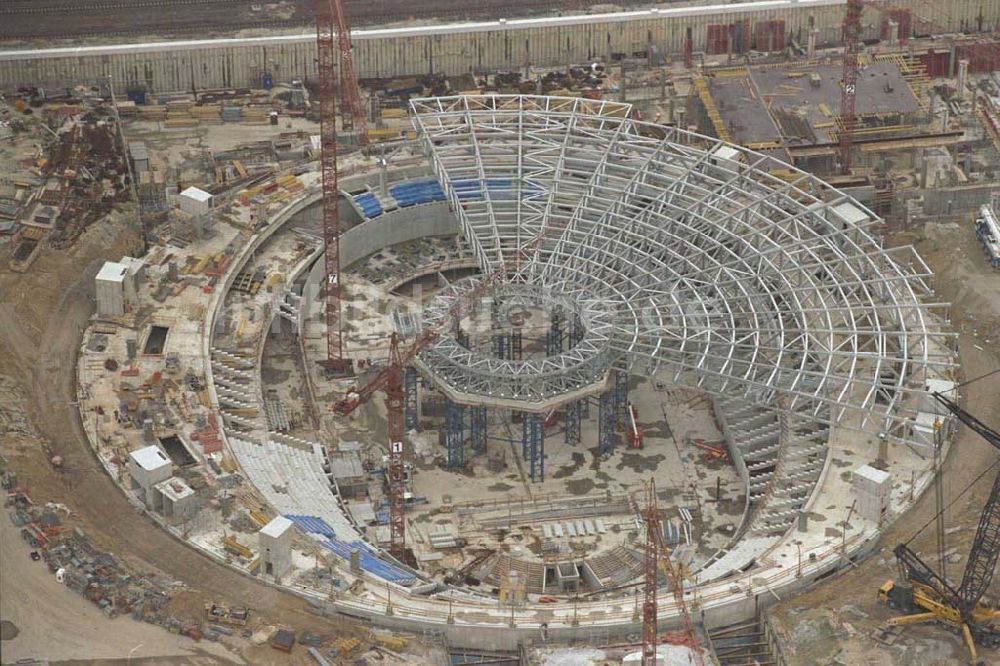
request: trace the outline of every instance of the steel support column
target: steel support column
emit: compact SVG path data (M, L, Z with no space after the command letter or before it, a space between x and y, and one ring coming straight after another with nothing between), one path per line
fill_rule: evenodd
M585 333L585 329L579 315L574 315L568 332L569 340L569 348L572 348L578 344L583 338Z
M514 329L510 335L510 345L509 356L510 360L523 360L523 342L522 331L519 329Z
M532 413L523 413L522 418L522 455L528 467L530 477L532 481L544 481L544 420L542 414Z
M469 406L470 418L470 436L472 449L474 453L485 453L487 446L487 405Z
M629 391L628 382L628 373L620 370L614 370L614 397L615 425L618 430L622 430L626 428L629 420L628 407L628 395Z
M453 469L463 467L465 463L464 440L464 406L463 406L446 399L445 412L445 439L447 454L446 468Z
M601 394L599 405L599 416L598 451L601 456L614 450L615 444L616 405L614 391L610 390Z
M494 356L499 359L507 359L509 352L509 340L505 334L497 334L493 336L493 348Z
M546 336L546 356L554 356L563 352L563 320L562 313L558 311L553 311L549 330Z
M579 444L581 440L581 424L584 404L587 399L582 399L570 403L566 406L565 417L565 443L572 445Z
M408 366L405 370L404 377L404 401L405 427L409 430L413 430L417 429L419 416L418 409L418 375L416 369Z

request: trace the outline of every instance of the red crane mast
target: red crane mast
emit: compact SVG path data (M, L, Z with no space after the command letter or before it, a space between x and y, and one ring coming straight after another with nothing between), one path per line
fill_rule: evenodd
M317 0L315 6L316 15L320 116L323 230L326 280L324 287L326 306L327 348L327 371L339 375L350 374L352 362L344 356L344 334L342 318L342 286L340 264L340 218L337 203L339 189L337 155L338 150L336 121L338 82L337 78L336 11L334 4L339 5L338 0Z
M650 480L646 500L645 514L646 534L644 558L644 589L642 647L642 666L656 666L658 607L658 552L662 525L656 500L654 480Z
M399 347L399 335L394 332L391 338L385 385L387 409L387 425L389 441L389 454L387 470L387 480L389 498L390 551L394 557L401 560L405 559L405 528L404 505L405 482L404 451L404 387L403 383L404 367Z
M345 131L357 131L361 144L367 143L367 127L365 110L362 104L353 55L353 49L349 21L342 0L324 0L332 6L336 27L337 37L340 53L340 80L342 92L342 110L343 124Z
M644 557L645 578L644 584L642 666L656 666L658 610L658 574L662 571L672 589L673 596L683 624L683 634L676 639L668 642L686 645L692 650L695 656L695 663L703 665L704 661L697 636L684 596L682 577L671 562L668 548L664 542L663 531L655 490L655 481L651 479L646 492L644 515L646 527L646 537Z
M327 341L327 370L333 374L342 375L351 373L351 361L345 357L345 344L342 317L342 287L340 260L340 242L341 226L337 203L339 187L337 121L337 104L341 101L344 130L357 129L361 144L367 142L367 128L356 77L348 19L341 0L316 0L315 5L317 36L317 63L319 83L323 228L326 282L325 286Z
M856 126L856 100L859 57L862 48L861 41L861 17L864 0L848 0L842 29L844 46L841 110L841 125L839 139L839 151L841 174L846 175L851 174L853 165L853 136Z

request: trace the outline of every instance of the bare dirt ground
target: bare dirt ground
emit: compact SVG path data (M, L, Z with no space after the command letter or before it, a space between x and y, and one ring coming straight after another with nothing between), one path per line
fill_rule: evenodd
M82 658L99 659L118 658L131 652L134 658L152 655L188 655L187 663L234 663L239 657L228 653L220 644L205 642L199 645L187 638L172 634L159 627L134 621L126 616L110 621L98 607L56 581L43 561L35 562L28 557L29 550L10 521L5 518L0 521L0 557L3 563L3 574L0 578L0 615L17 627L19 633L12 639L3 643L1 657L4 663L42 655L54 661ZM98 641L95 637L106 636L113 630L114 641Z
M775 625L786 638L790 664L880 664L966 664L969 660L959 637L937 624L906 627L893 647L882 647L870 637L871 632L891 617L893 612L876 601L877 589L887 579L900 577L892 549L917 535L910 546L928 562L936 562L937 545L934 533L934 494L932 488L922 496L915 508L896 521L883 536L880 550L855 568L825 581L805 594L779 605L774 612ZM932 284L943 302L952 302L952 323L959 336L962 376L966 381L1000 368L1000 274L988 265L967 219L958 224L940 224L890 238L891 244L914 244L936 274ZM963 427L944 464L944 505L954 502L945 514L947 550L950 554L947 577L959 581L982 508L996 474L990 470L960 499L954 500L978 476L999 458L1000 454L978 436ZM992 427L1000 429L1000 373L961 388L965 408ZM982 649L981 655L989 664L1000 664L1000 651ZM989 594L996 599L998 586L996 578Z
M75 359L83 326L93 310L91 283L100 263L134 251L137 240L132 226L109 220L93 225L71 249L59 252L45 249L27 274L16 274L7 269L11 247L0 247L0 372L24 395L23 410L27 428L0 432L0 450L32 495L42 501L62 502L76 512L76 521L98 547L111 551L143 570L160 571L196 591L198 606L208 599L249 606L259 622L321 632L358 633L357 629L308 614L304 600L281 592L213 562L177 540L135 511L95 459L80 428L79 414L75 407ZM73 632L78 637L72 652L77 659L122 658L140 641L123 627L162 632L159 654L146 650L142 656L183 655L178 663L186 662L194 650L166 632L121 618L107 622L106 628L94 632L91 618L81 610L77 627L71 617L59 625L59 632ZM64 659L71 656L57 651L52 640L41 641L30 606L37 603L31 595L15 593L13 600L4 595L3 615L30 621L22 630L37 637L18 647L18 654ZM297 646L291 658L268 648L248 648L246 660L253 664L307 662L305 649ZM47 461L54 453L63 456L65 472L56 472ZM27 546L18 538L10 547L27 561ZM5 553L2 571L5 581L13 575ZM2 644L4 664L8 662L7 640Z

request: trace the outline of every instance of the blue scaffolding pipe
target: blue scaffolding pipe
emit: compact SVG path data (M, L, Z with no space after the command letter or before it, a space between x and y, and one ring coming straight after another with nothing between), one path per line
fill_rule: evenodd
M522 455L528 467L531 481L544 481L544 423L542 414L532 413L522 413Z
M565 409L565 440L566 444L574 445L581 443L581 425L583 410L585 399L575 401L568 404Z
M615 403L614 408L616 425L617 429L622 430L626 428L626 425L629 420L628 409L628 373L621 370L614 370L614 399Z
M475 453L485 453L487 446L487 407L484 405L470 407L470 436L472 448Z
M563 352L563 341L562 318L560 312L553 312L549 331L546 336L546 350L547 356L555 356Z
M598 422L599 420L598 449L599 455L603 455L609 453L614 450L615 434L616 408L614 391L607 391L600 396Z
M503 334L498 334L493 337L494 345L494 356L499 359L506 360L508 347L507 342L507 336Z
M453 469L463 467L465 463L464 440L463 406L446 399L445 416L445 439L447 454L446 468Z
M405 370L404 379L404 422L407 430L413 430L417 429L418 423L418 375L416 369L408 366Z
M569 347L571 348L578 344L583 339L585 331L581 319L579 315L575 315L569 328Z

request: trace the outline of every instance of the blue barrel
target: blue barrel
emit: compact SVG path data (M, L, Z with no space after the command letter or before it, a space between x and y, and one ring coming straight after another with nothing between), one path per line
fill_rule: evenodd
M146 90L143 88L130 88L126 90L126 95L127 99L137 105L146 105Z

